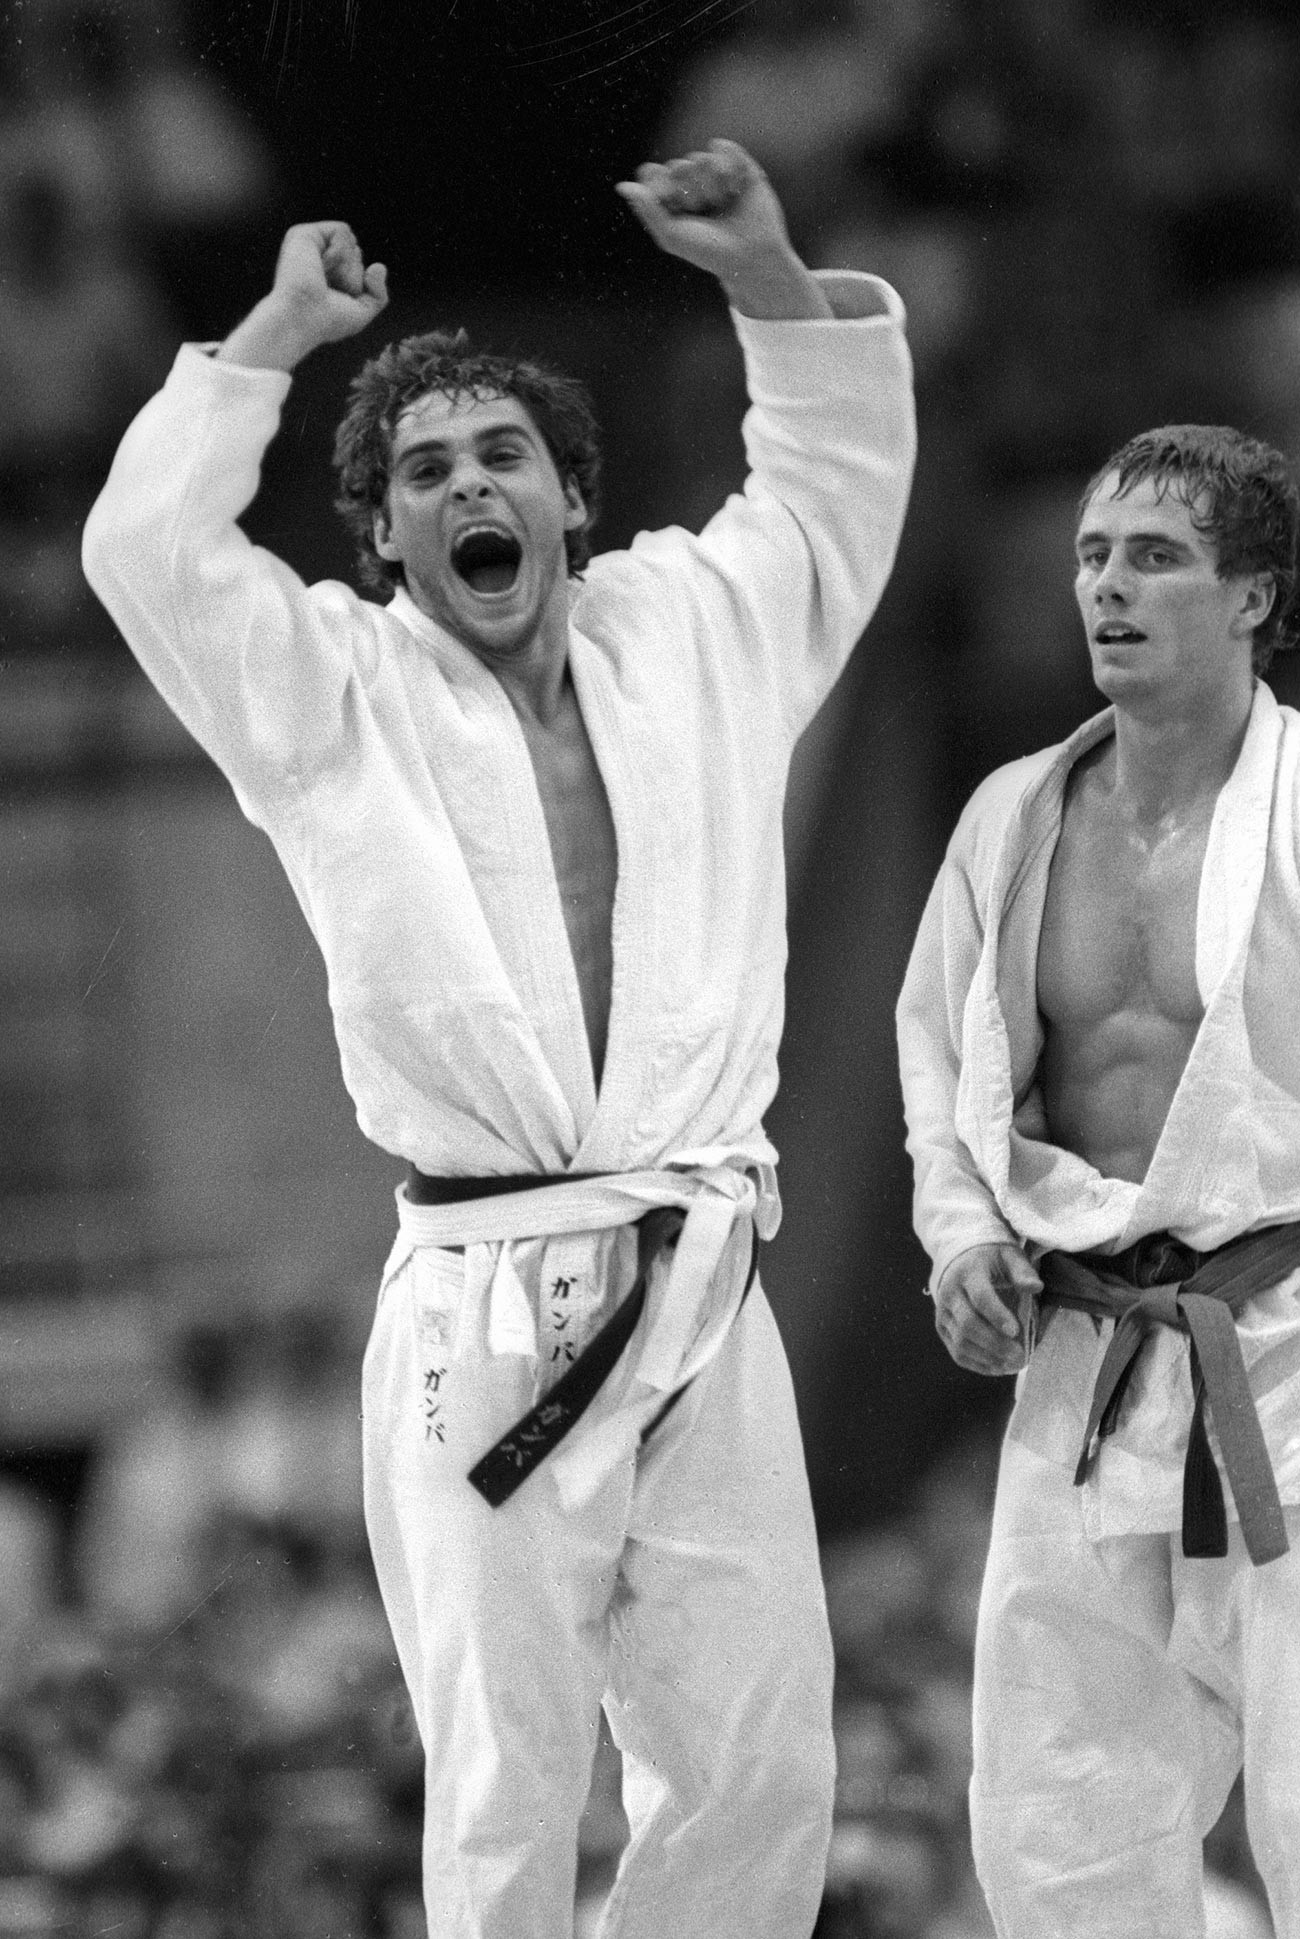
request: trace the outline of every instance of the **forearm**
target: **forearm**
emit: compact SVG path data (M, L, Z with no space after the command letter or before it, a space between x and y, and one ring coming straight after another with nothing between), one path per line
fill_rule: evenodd
M931 1263L930 1285L934 1286L954 1260L974 1248L994 1244L1020 1244L1019 1239L1001 1213L993 1194L956 1141L932 1140L923 1144L913 1135L907 1143L914 1170L913 1227Z
M245 367L289 372L315 348L351 336L366 327L387 303L386 271L382 263L366 266L354 234L345 223L324 221L293 225L282 241L273 286L218 348L217 359Z
M267 775L299 760L312 742L334 731L339 687L347 672L342 654L319 624L306 590L288 566L251 544L237 523L257 490L262 455L277 426L287 379L265 370L219 366L190 347L182 351L167 383L129 428L83 533L85 575L153 684L200 744L245 791L262 792Z
M826 291L793 250L787 245L769 250L756 251L717 277L730 307L742 315L759 320L796 320L831 319L834 313Z
M928 1032L900 1020L900 1064L907 1129L906 1143L914 1175L913 1226L932 1264L932 1286L955 1258L972 1247L1018 1241L1003 1215L993 1192L955 1129L957 1084L950 1060L941 1044Z
M1016 1236L1004 1217L993 1190L958 1131L962 1062L962 1021L967 995L981 949L966 875L950 857L936 879L920 923L896 1011L900 1077L906 1125L906 1142L914 1173L914 1227L933 1264L935 1282L955 1257L975 1246L1016 1242Z
M758 164L734 142L716 138L708 148L664 164L646 163L637 172L635 181L619 183L618 189L659 246L716 277L734 311L761 320L829 320L834 314L825 293L791 246L779 201Z
M904 335L885 306L884 289L863 276L818 274L815 280L835 321L751 317L733 310L752 405L743 425L749 476L744 493L730 497L699 539L714 564L740 585L751 620L752 636L771 657L790 730L800 733L837 678L878 602L893 562L908 498L915 444L909 361Z
M215 353L218 360L250 368L291 372L321 341L320 336L283 304L269 295L264 297L221 343Z

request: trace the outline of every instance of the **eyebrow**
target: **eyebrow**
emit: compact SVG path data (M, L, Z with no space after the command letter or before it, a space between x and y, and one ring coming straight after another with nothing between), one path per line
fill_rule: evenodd
M1152 531L1140 531L1121 534L1114 540L1104 531L1094 529L1079 532L1074 543L1077 550L1096 543L1149 544L1159 545L1167 549L1190 555L1193 549L1183 540L1166 532Z
M514 436L529 444L533 443L527 427L508 419L495 425L486 426L472 434L472 445L479 448L504 438ZM394 468L400 468L410 461L424 456L445 454L452 447L449 440L431 436L420 439L403 449L394 461Z

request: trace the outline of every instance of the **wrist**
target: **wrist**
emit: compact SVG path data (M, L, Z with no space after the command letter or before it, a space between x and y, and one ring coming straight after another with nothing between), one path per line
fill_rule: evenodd
M814 275L787 243L778 248L755 254L719 274L719 280L730 306L742 315L761 320L804 320L833 317L831 303Z
M263 298L221 343L216 352L217 359L250 367L292 371L303 358L319 345L319 337L271 294Z

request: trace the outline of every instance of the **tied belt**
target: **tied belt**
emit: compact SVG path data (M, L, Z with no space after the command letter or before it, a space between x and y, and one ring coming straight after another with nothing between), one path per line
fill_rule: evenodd
M659 1206L637 1218L637 1270L632 1286L606 1321L554 1385L473 1466L466 1477L493 1509L507 1501L547 1456L555 1450L590 1405L626 1347L645 1306L651 1268L656 1258L676 1245L687 1216L679 1206ZM609 1175L597 1173L531 1174L472 1178L430 1176L409 1165L405 1193L414 1204L445 1206L552 1185L586 1181ZM642 1445L668 1416L689 1387L689 1379L670 1394L641 1434ZM741 1300L747 1296L757 1271L759 1239L755 1230L749 1268Z
M1117 1255L1046 1253L1038 1263L1046 1302L1117 1322L1098 1372L1074 1483L1082 1485L1097 1457L1102 1439L1113 1431L1139 1348L1154 1325L1167 1326L1189 1337L1193 1406L1183 1478L1182 1547L1187 1557L1221 1557L1227 1553L1227 1525L1222 1486L1206 1433L1206 1404L1212 1413L1243 1536L1253 1563L1259 1566L1286 1553L1289 1547L1281 1503L1249 1385L1233 1315L1251 1298L1267 1290L1300 1264L1300 1224L1287 1224L1249 1233L1208 1254L1197 1253L1165 1234L1152 1235Z

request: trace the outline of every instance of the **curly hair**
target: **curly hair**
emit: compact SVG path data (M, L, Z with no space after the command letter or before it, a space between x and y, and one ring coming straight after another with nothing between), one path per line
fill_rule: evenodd
M1122 496L1139 483L1151 479L1160 498L1171 491L1186 505L1195 530L1214 545L1217 573L1222 578L1266 572L1274 581L1274 600L1269 612L1253 633L1252 664L1255 672L1265 671L1274 653L1300 646L1300 605L1297 600L1298 541L1300 537L1300 492L1287 460L1275 449L1232 428L1222 426L1182 425L1162 427L1136 435L1115 452L1091 478L1080 499L1080 513L1104 481L1116 476L1115 496Z
M424 396L438 392L454 400L513 398L524 406L545 443L563 484L576 484L587 513L582 525L564 535L569 574L578 577L591 559L590 534L599 510L600 436L587 390L581 383L534 360L508 358L472 349L465 330L427 332L389 345L361 368L349 387L349 406L336 431L333 458L339 487L335 505L353 536L362 582L387 595L403 583L402 565L380 558L374 542L374 516L384 505L390 479L394 435L400 415Z

